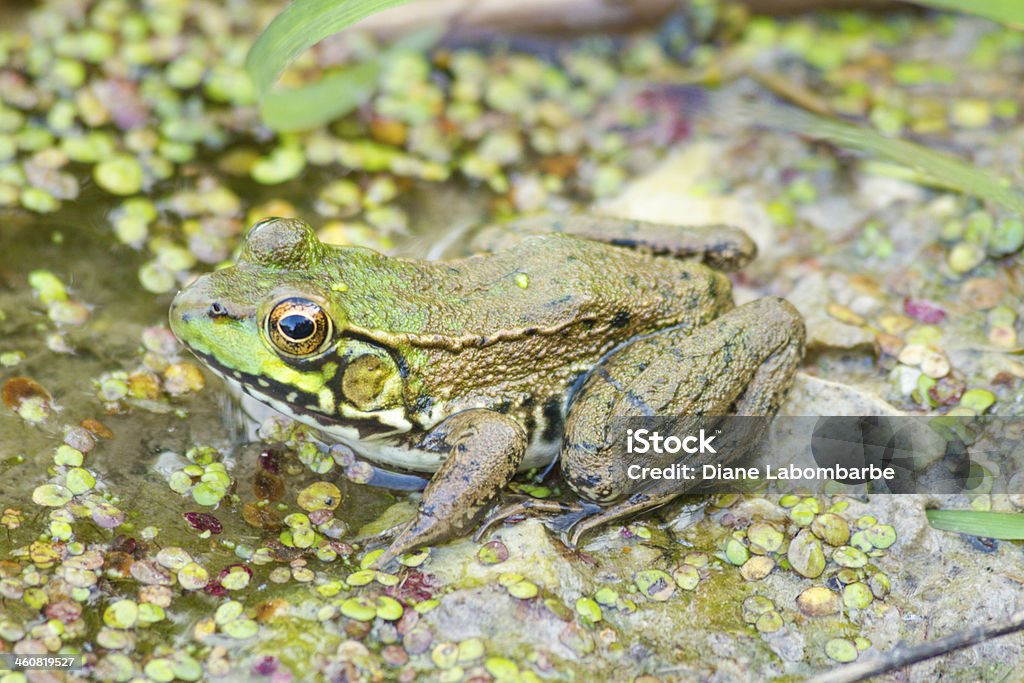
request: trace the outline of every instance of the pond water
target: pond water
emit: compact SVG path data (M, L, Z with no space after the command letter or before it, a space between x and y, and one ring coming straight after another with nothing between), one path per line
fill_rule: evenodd
M838 495L791 500L751 496L684 501L600 531L574 552L535 521L503 527L487 546L465 539L408 558L395 573L370 571L363 537L409 517L415 497L365 484L367 468L279 422L252 425L220 382L176 344L166 328L167 308L177 287L232 258L248 225L266 215L301 215L327 240L416 257L462 227L520 214L580 208L665 222L734 223L747 228L762 249L758 262L734 278L739 300L772 294L790 297L808 321L810 351L786 411L1024 414L1020 344L1020 216L929 184L912 170L874 161L782 131L767 131L713 107L700 85L728 80L720 95L770 97L733 73L735 64L775 70L843 115L892 135L911 135L1019 182L1024 121L1007 94L1020 87L1021 35L982 21L938 15L827 15L780 20L686 15L632 39L593 38L525 51L516 43L391 56L373 100L346 118L308 133L277 135L260 125L240 68L246 47L274 9L163 3L151 28L133 4L109 1L56 3L20 29L8 20L20 7L0 9L0 153L0 225L0 509L0 642L23 652L86 651L92 679L348 680L569 680L755 679L804 675L879 651L998 615L1019 601L1020 549L1011 543L978 544L928 527L924 504L1016 510L1018 498L992 495L944 500ZM1021 638L1013 637L955 656L947 669L960 681L984 663L995 677L1020 675ZM310 77L343 54L381 55L369 42L324 44L295 73ZM563 494L557 475L539 482L528 474L516 480L519 494ZM338 487L340 506L325 513L303 503L327 483ZM87 65L83 73L61 61L56 83L34 66L59 58ZM95 59L106 43L90 31L112 33L116 60ZM926 681L939 670L923 664L910 677ZM71 102L71 125L49 116ZM857 546L858 529L878 541Z

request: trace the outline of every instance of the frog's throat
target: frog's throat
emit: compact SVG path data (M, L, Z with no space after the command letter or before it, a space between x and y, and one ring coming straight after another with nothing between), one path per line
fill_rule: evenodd
M375 439L409 432L415 427L402 408L370 412L359 411L346 402L340 400L335 391L325 384L319 387L315 393L270 377L254 375L235 369L225 367L215 356L190 348L211 370L229 384L260 402L289 417L346 441L353 440Z

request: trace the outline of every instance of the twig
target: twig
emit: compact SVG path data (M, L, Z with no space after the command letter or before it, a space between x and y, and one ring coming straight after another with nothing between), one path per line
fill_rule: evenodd
M822 116L835 116L834 112L827 101L809 89L774 72L765 72L754 69L748 69L748 75L761 85L776 95L806 110Z
M970 629L912 647L897 647L890 651L872 659L846 665L818 675L808 680L807 683L853 683L903 667L930 659L992 639L1012 633L1024 630L1024 609L1004 619Z

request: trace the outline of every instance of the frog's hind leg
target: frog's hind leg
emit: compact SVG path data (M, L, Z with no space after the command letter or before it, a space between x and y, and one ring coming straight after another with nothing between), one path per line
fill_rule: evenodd
M695 331L671 329L639 339L616 351L592 372L579 391L568 413L560 466L567 483L585 499L605 505L605 510L576 524L569 531L568 541L574 546L583 533L601 524L662 505L685 491L685 486L674 480L637 480L628 475L630 465L644 465L648 455L628 454L622 443L626 436L612 425L612 418L666 416L774 415L793 379L803 351L805 332L802 317L787 301L766 297L735 309Z
M530 235L561 233L654 254L679 258L695 258L718 270L727 271L737 270L753 260L757 252L756 245L744 231L736 227L723 225L686 226L639 221L615 217L585 214L556 215L552 214L525 218L502 225L488 226L478 231L470 242L471 251L496 251L508 248Z
M467 533L485 508L507 484L522 461L527 447L527 436L521 425L509 416L485 409L469 409L448 417L423 439L420 446L446 455L445 459L424 490L415 518L402 529L375 564L380 567L402 554L418 547Z

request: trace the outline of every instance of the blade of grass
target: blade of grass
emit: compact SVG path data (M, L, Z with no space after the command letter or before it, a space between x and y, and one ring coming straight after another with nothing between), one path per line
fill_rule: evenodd
M443 35L444 29L439 26L428 26L395 40L384 52L374 57L324 76L307 85L295 88L273 89L265 95L261 103L261 115L265 124L279 132L291 132L312 128L335 119L353 110L369 99L374 92L381 71L388 60L404 52L422 53L435 44Z
M410 0L294 0L263 31L250 49L246 61L246 69L257 90L264 124L280 131L295 131L314 127L343 115L354 109L371 96L381 68L381 59L369 60L343 69L306 86L279 90L272 89L279 76L298 55L321 40L362 19L384 9L404 4Z
M1019 0L908 0L913 4L921 5L937 9L954 11L963 13L972 14L1003 23L1024 26L1024 4Z
M753 106L747 107L741 114L762 125L784 129L799 134L828 141L840 147L869 154L912 168L932 179L934 184L955 189L963 193L999 204L1024 216L1024 196L1009 187L1008 182L951 155L904 140L886 137L872 130L837 120L823 117L789 107Z
M1024 514L962 510L927 510L926 515L930 524L937 529L976 536L1006 540L1024 540Z
M366 17L388 8L404 4L410 0L295 0L278 14L256 40L248 53L245 66L260 96L264 96L287 66L302 52L323 39Z
M380 63L375 60L356 64L337 73L324 76L315 82L302 87L273 90L266 95L260 105L263 122L272 129L282 132L289 132L309 129L339 117L357 108L373 94L381 68Z

